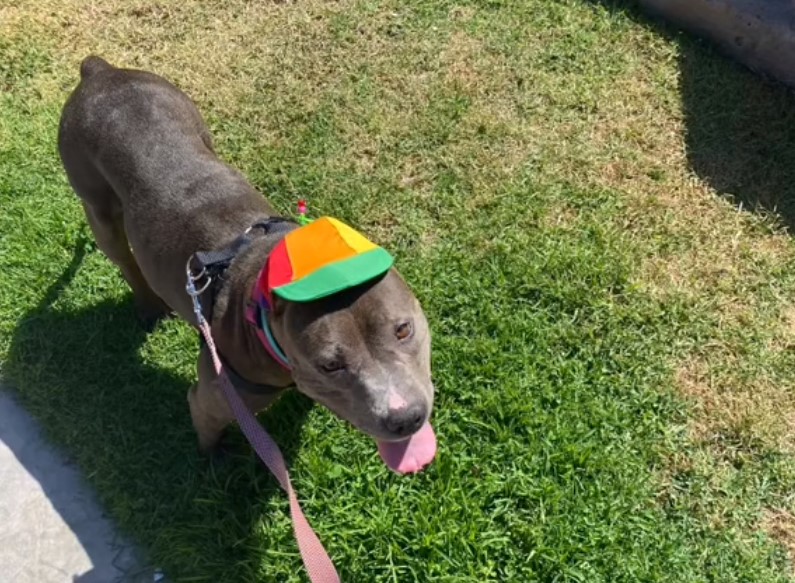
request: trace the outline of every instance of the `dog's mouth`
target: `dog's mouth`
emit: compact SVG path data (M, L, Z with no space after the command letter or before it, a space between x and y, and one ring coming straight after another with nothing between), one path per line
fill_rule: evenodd
M436 455L437 443L434 430L427 420L420 429L407 439L396 442L377 440L379 454L386 465L392 470L400 474L406 474L419 472L431 463Z
M437 448L437 442L435 433L429 421L426 420L419 430L407 438L398 441L379 438L366 424L361 424L354 421L355 417L346 414L345 410L337 407L331 402L315 397L316 401L322 404L340 418L347 421L353 426L376 441L379 454L384 463L393 471L399 474L412 474L420 471L429 465L435 457Z

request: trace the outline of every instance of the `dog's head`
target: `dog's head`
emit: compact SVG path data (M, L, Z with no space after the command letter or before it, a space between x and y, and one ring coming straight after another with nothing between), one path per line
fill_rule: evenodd
M307 395L379 442L379 449L385 462L396 471L416 471L409 458L414 458L414 465L424 466L432 459L435 448L435 438L428 422L433 403L434 389L431 379L430 360L431 339L428 323L418 301L395 269L390 269L384 276L352 288L312 302L293 302L275 298L272 316L272 327L292 367L293 378L299 391Z

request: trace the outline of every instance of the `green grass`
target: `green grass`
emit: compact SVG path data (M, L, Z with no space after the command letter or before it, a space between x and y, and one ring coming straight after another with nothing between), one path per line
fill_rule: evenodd
M304 581L282 493L238 434L228 461L212 464L197 455L184 393L193 381L197 339L186 324L169 320L147 336L133 319L130 294L113 266L92 246L89 231L56 157L55 136L61 104L77 77L76 62L93 50L120 64L146 66L176 81L196 99L212 128L218 149L285 213L303 196L315 212L337 215L388 246L428 314L434 336L435 422L441 447L437 462L419 477L399 478L382 467L371 441L296 394L261 417L286 452L302 505L346 581L763 582L791 580L786 546L795 540L793 523L770 527L770 517L794 511L795 464L788 439L795 382L795 320L786 320L795 292L795 246L779 229L788 212L739 213L727 200L759 195L728 172L720 144L739 167L753 167L761 151L781 162L763 176L785 201L793 200L787 144L795 138L793 100L687 39L649 25L619 5L581 2L350 2L256 5L237 2L112 3L88 15L70 3L17 2L0 32L0 369L26 406L83 471L116 522L176 581ZM763 130L752 136L726 123L721 108L739 95L752 95Z

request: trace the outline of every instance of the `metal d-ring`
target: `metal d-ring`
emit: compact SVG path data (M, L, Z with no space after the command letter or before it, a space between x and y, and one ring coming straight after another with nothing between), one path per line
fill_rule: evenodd
M202 266L201 270L198 274L194 275L190 265L194 256L192 254L188 259L186 265L186 272L187 280L186 289L187 293L193 297L197 297L207 290L213 279L207 273L206 267ZM200 289L196 289L195 282L199 281L206 277L206 281Z

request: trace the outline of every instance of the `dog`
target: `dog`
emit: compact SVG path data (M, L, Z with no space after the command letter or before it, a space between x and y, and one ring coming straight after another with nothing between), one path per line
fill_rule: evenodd
M261 320L290 368L282 366L247 315L263 269L277 245L302 226L282 219L240 172L220 160L214 150L211 136L194 102L173 84L150 72L115 67L98 56L89 56L80 64L80 82L65 102L58 132L58 150L69 181L80 200L100 250L118 267L131 288L138 317L150 324L173 313L196 326L192 299L186 291L186 268L198 252L208 252L229 246L246 232L246 240L212 287L210 325L216 346L242 398L254 413L267 407L292 386L378 442L378 449L387 466L399 473L415 472L426 466L435 456L436 438L429 422L435 392L431 377L431 337L428 323L419 302L394 267L367 281L312 301L292 301L273 294ZM189 410L202 452L213 452L234 417L220 389L207 345L202 345L197 362L198 382L188 390Z

